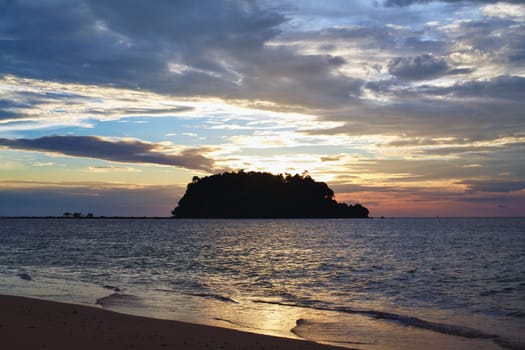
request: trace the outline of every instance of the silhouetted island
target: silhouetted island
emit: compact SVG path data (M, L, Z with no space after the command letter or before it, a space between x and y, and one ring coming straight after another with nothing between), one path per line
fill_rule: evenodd
M177 218L367 218L369 213L368 209L359 204L351 205L344 203L338 203L334 198L334 192L323 182L317 182L308 175L275 175L265 172L240 172L228 172L200 178L196 176L188 185L185 193L178 203L178 206L170 213Z

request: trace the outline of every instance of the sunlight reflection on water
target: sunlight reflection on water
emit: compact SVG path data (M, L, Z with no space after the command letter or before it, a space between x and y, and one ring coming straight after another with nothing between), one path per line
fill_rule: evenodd
M99 305L120 312L222 326L266 334L304 338L364 349L405 348L412 344L431 349L435 344L462 344L460 348L497 348L496 343L482 339L453 337L421 327L417 320L471 327L484 332L523 341L525 306L525 219L402 219L380 220L24 220L3 220L0 231L0 292L94 305L99 298ZM15 276L22 272L33 276L30 282ZM397 315L381 319L380 311Z

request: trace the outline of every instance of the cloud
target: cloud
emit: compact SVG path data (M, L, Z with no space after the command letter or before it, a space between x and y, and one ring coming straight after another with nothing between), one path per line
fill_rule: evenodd
M69 156L95 158L118 162L131 163L143 163L176 166L192 169L203 170L209 172L214 168L214 161L204 156L203 153L211 150L202 148L186 149L174 154L172 149L163 145L150 143L138 140L112 140L94 136L45 136L37 139L10 139L0 138L0 146L4 146L9 148L42 152L55 152Z
M405 138L387 142L382 145L386 147L407 147L422 146L426 146L441 145L449 143L465 143L465 140L457 139L452 140L450 139L444 140L425 138L415 137L417 138Z
M465 53L452 51L447 35L454 35L458 46L469 37L461 35L461 30L444 30L439 26L427 28L425 33L410 29L409 20L424 20L421 14L412 11L406 25L385 25L391 10L376 15L365 25L323 26L319 31L300 27L292 31L295 20L309 11L308 16L325 16L327 22L341 15L339 2L315 7L309 5L282 7L264 2L226 1L161 1L152 6L139 1L57 0L50 2L30 2L10 1L6 3L5 21L0 28L0 32L14 39L1 42L0 72L39 79L142 89L164 94L183 96L212 96L232 100L236 99L272 101L282 106L294 106L314 110L331 110L360 103L366 95L362 92L366 80L374 82L372 71L384 68L403 80L414 81L461 73L469 73L477 65L456 67L446 55ZM524 57L519 38L522 31L499 22L492 21L477 38L492 38L485 31L506 29L515 32L512 40L498 35L498 44L502 39L509 49L500 55L509 59ZM361 4L358 8L360 17L372 10ZM458 23L465 30L469 23ZM477 51L485 49L481 41Z
M521 181L487 180L465 180L458 183L468 186L468 192L483 192L506 193L511 192L520 191L525 189L525 181Z
M281 33L280 27L288 19L274 9L260 7L256 2L234 1L161 1L152 6L139 1L58 0L51 2L7 2L4 17L8 19L0 30L15 39L1 42L0 73L46 80L115 86L125 88L138 88L165 94L174 94L180 96L213 96L228 99L257 99L292 105L303 105L326 108L354 101L350 96L358 96L362 81L337 74L337 70L344 62L344 58L330 55L297 53L293 48L264 45Z
M90 173L101 173L120 172L141 172L142 170L130 167L112 166L91 166L86 169L83 171Z
M420 92L423 94L442 96L466 97L480 99L484 98L506 100L511 101L515 101L522 105L525 95L525 78L520 76L499 76L493 79L487 80L468 81L463 83L458 83L447 87L425 86L421 87Z
M4 99L0 101L0 131L33 130L38 129L67 127L93 128L100 122L139 117L146 118L184 117L190 115L197 117L203 115L193 107L199 105L199 100L189 101L174 100L168 96L145 91L94 85L85 85L77 83L65 83L18 77L11 75L0 77L0 86Z
M155 40L172 40L179 43L183 38L185 42L199 42L216 47L249 46L259 46L270 37L275 35L275 27L285 20L283 16L276 12L265 10L259 7L256 2L234 1L221 1L205 0L197 2L190 0L180 0L175 2L167 0L159 0L154 7L139 0L117 0L109 2L102 0L85 1L96 17L103 21L108 28L131 37L142 37Z
M384 0L383 5L389 7L402 7L409 6L415 4L425 4L433 2L438 2L457 3L464 2L465 0ZM521 4L523 0L466 0L466 1L470 2L474 3L491 4L501 2Z
M266 40L277 33L277 26L285 20L279 13L260 9L254 2L228 1L158 1L155 6L139 1L58 0L54 1L7 1L3 7L3 21L0 31L14 39L1 42L3 54L0 58L0 72L38 78L88 83L109 84L125 87L141 87L157 91L180 91L179 84L172 83L183 80L169 73L170 63L178 63L212 74L200 77L210 81L228 80L232 75L225 60L240 50L258 50Z
M341 155L338 155L334 156L324 156L320 157L321 162L335 162L339 161L344 157Z
M449 65L443 57L436 57L430 54L423 54L423 55L412 57L397 57L391 60L388 65L389 73L399 78L409 80L422 80L436 78L447 74L466 73L471 71L469 70L462 70L460 71L451 69Z
M411 185L423 194L425 186L455 186L462 190L468 186L457 182L462 179L498 178L498 173L508 173L508 181L518 181L525 176L523 152L525 92L523 2L406 0L299 2L289 0L157 1L153 5L138 1L69 0L37 1L0 0L0 133L5 147L130 163L170 165L209 171L220 167L290 169L314 167L316 172L343 183L360 181L375 191L390 185L395 191ZM158 142L164 135L198 134L199 138L182 138L195 149ZM85 136L43 136L50 133L81 135L132 136L139 140ZM150 124L117 124L111 121L134 116ZM198 147L201 137L217 148ZM92 168L87 171L124 171L116 168ZM47 163L38 157L25 164ZM141 167L147 177L147 167Z
M501 3L496 4L488 5L483 8L482 11L484 15L492 17L505 18L513 18L517 20L523 20L525 17L525 7L517 5Z
M460 183L461 179L471 179L484 178L496 181L512 183L523 179L525 175L525 169L522 164L524 160L523 149L507 147L509 149L503 149L484 154L471 153L461 157L414 157L412 152L408 153L408 158L399 150L395 150L391 153L397 158L391 158L387 155L379 159L362 159L346 160L339 176L338 182L347 183L346 174L352 174L360 176L362 180L356 183L367 186L379 186L422 187L427 187L430 191L436 186L440 186L447 190L455 188L459 191L464 189L466 184ZM502 169L509 173L505 176L501 174ZM474 163L478 166L468 166Z
M317 130L313 129L301 131L311 135L344 135L358 137L364 135L380 135L401 137L405 139L434 139L439 138L464 139L469 142L478 141L488 141L522 134L525 132L522 115L524 103L513 101L490 101L472 96L472 100L465 99L449 100L445 97L430 100L416 90L410 97L401 98L395 102L376 106L370 105L327 113L322 117L322 121L337 122L344 124L330 129ZM362 115L367 117L358 118Z
M240 96L246 98L254 98L273 101L283 104L292 104L314 108L333 108L353 102L357 102L356 96L359 96L363 80L352 78L337 73L337 69L344 63L341 57L326 55L300 55L288 48L271 48L264 51L264 56L254 55L250 56L250 64L243 85L244 92Z
M517 76L499 76L492 79L459 82L443 86L428 84L413 86L403 86L394 81L389 81L367 84L367 88L380 96L388 97L388 102L380 104L369 104L353 108L325 113L324 120L344 122L344 126L339 126L331 130L311 130L306 133L320 134L345 134L356 135L365 134L402 135L404 139L417 139L441 138L464 139L469 141L498 139L506 136L513 137L525 133L522 112L525 107L525 78ZM349 118L353 115L363 115L367 118Z

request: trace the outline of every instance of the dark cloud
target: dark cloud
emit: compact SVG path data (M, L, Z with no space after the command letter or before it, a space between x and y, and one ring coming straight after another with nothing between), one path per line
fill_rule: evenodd
M128 86L142 86L158 90L166 89L165 80L169 62L186 61L189 65L216 73L226 73L225 67L217 63L225 52L239 50L252 50L277 33L276 28L285 19L277 13L262 10L253 3L241 1L160 1L153 6L140 1L132 1L60 0L56 1L8 1L3 8L3 20L0 25L0 33L13 39L0 42L3 53L0 57L0 70L13 74L57 80L77 81Z
M402 85L396 79L366 84L366 88L380 95L391 99L390 103L361 106L342 112L326 113L326 120L344 122L345 125L330 130L308 131L308 133L343 134L359 135L364 133L379 134L404 135L406 139L421 139L452 138L461 142L488 141L504 137L513 137L525 134L523 111L525 107L525 79L517 76L502 76L489 79L459 82L449 86L421 85L415 87ZM348 117L353 115L367 115L362 119Z
M482 20L463 21L456 23L456 28L448 33L450 42L458 42L467 47L458 51L459 55L466 54L467 59L462 63L460 58L456 64L463 64L468 67L475 68L479 68L486 64L490 67L510 68L507 72L517 71L514 69L522 66L525 62L525 26L522 21L508 17L504 18L497 18L493 17ZM474 67L467 57L473 57L477 60L483 57L483 61L478 61L479 66Z
M420 88L420 93L425 94L445 96L470 97L479 98L497 99L515 101L522 105L525 98L525 78L518 76L500 76L490 80L485 80L469 81L452 85L453 86L445 87L425 86Z
M480 3L487 4L502 2L520 4L524 2L521 0L386 0L382 3L388 7L402 7L409 6L415 4L425 4L433 2L459 3L464 2Z
M482 156L482 155L490 152L494 152L498 146L478 146L470 145L468 146L459 146L443 147L431 149L427 149L421 150L414 152L423 155L436 155L440 156L461 155L465 157L476 155Z
M525 189L525 181L505 180L494 179L492 180L465 180L458 183L462 184L467 185L469 189L468 192L484 192L505 193L519 191Z
M103 0L86 1L87 6L91 9L95 16L111 29L132 38L145 38L149 40L163 40L181 45L190 45L194 44L228 48L232 47L248 49L259 46L277 33L276 27L285 21L284 17L277 12L264 10L253 1L214 1L206 0L202 1L182 0L177 1L161 0L155 2L155 6L140 0L117 0L108 2Z
M268 100L284 105L294 105L317 109L338 109L345 105L360 103L364 81L337 73L340 66L351 63L343 56L301 53L291 46L264 45L274 39L286 41L351 42L362 50L383 50L389 57L385 63L391 74L403 80L423 80L450 74L469 73L470 69L454 67L445 57L449 52L445 36L429 36L417 31L406 32L380 23L376 25L331 27L315 31L283 31L283 27L290 19L282 14L279 7L265 8L256 2L236 1L161 1L152 6L141 1L58 0L54 1L7 1L0 26L0 34L11 39L0 41L0 72L43 79L102 84L131 88L137 87L158 92L183 96L215 96L227 99L255 99ZM477 21L479 28L471 28L468 35L460 33L475 25L475 21L459 24L463 29L456 34L459 40L477 41L476 48L484 50L482 39L491 38L491 44L508 47L500 54L509 60L519 60L525 49L522 44L523 30L509 26L507 22L495 20L493 24ZM489 34L501 28L514 33L510 39Z
M128 88L140 88L162 93L189 96L195 95L239 99L264 99L283 104L329 108L355 101L360 94L361 81L333 73L346 61L341 56L299 54L292 48L265 46L267 42L280 33L280 26L288 19L274 10L265 9L251 1L160 1L153 6L140 1L59 0L36 2L8 1L3 15L7 20L0 23L0 33L13 39L0 42L0 73L58 81L109 85Z
M508 146L500 149L495 147L492 152L485 154L471 153L456 157L430 158L426 156L414 157L410 159L382 159L375 161L363 160L355 161L347 165L348 172L358 174L371 174L382 173L381 183L395 184L401 182L412 183L415 187L419 182L434 181L450 181L457 182L457 179L472 179L480 177L503 180L501 173L505 173L504 179L508 182L522 181L525 176L525 169L523 165L525 161L525 148ZM345 173L340 177L344 181ZM368 185L375 185L371 181Z
M395 48L396 42L400 33L395 29L382 26L349 26L347 27L326 28L322 30L286 33L282 34L278 37L282 40L288 40L292 41L296 40L317 41L321 42L334 41L345 41L357 44L364 49L370 48L391 49Z
M43 152L57 152L68 156L95 158L118 162L133 163L144 163L168 165L207 171L211 171L214 166L214 161L202 155L202 153L207 150L199 148L195 149L187 149L175 154L166 153L168 150L161 146L151 143L135 140L131 141L125 140L114 141L92 136L46 136L35 139L10 139L0 138L0 146L4 146L9 148Z
M424 52L429 53L427 52L438 53L443 53L447 52L448 48L448 43L442 40L437 40L425 39L415 36L409 36L404 40L403 45L406 52L408 48L409 49L415 52Z
M251 55L246 61L251 62L248 70L250 74L246 75L240 92L240 96L248 99L253 98L273 101L284 104L293 104L316 108L332 108L351 103L357 103L357 98L361 93L362 80L350 78L335 73L334 70L340 66L343 58L326 55L307 55L299 56L289 49L285 48L268 49L263 56Z
M471 143L475 141L489 141L505 137L513 137L525 133L522 111L525 107L525 101L507 100L473 95L469 98L451 98L440 89L435 89L444 93L442 98L429 98L424 94L424 90L404 92L402 97L393 96L394 102L381 105L363 105L353 108L326 113L323 119L344 123L344 125L329 129L303 131L307 134L334 135L371 135L378 134L398 136L402 135L407 139L427 139L446 138ZM510 92L515 95L521 92ZM453 94L453 89L448 92Z
M80 78L84 81L99 81L99 71L104 72L110 64L111 58L124 58L119 49L116 38L108 37L97 31L95 26L96 20L92 15L88 7L82 1L30 1L26 2L16 1L7 1L3 7L3 19L0 31L12 39L0 43L4 55L0 56L2 72L20 75L57 80ZM92 69L95 64L98 69Z
M389 62L388 67L389 73L399 78L409 80L420 80L436 78L446 74L453 74L458 72L451 69L445 59L428 54L424 54L416 57L398 57L394 58Z

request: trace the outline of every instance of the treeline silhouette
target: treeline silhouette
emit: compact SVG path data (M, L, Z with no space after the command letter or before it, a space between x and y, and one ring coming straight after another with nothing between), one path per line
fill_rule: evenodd
M81 212L73 212L75 213L68 212L64 212L63 215L64 218L92 218L94 217L93 213L89 213L84 216Z
M177 218L367 218L369 213L368 209L359 204L351 205L344 203L338 203L334 198L334 192L323 182L318 182L312 179L308 174L299 175L284 174L276 175L266 172L245 172L241 170L237 172L228 172L200 178L196 176L188 185L185 193L178 203L178 206L170 213Z

